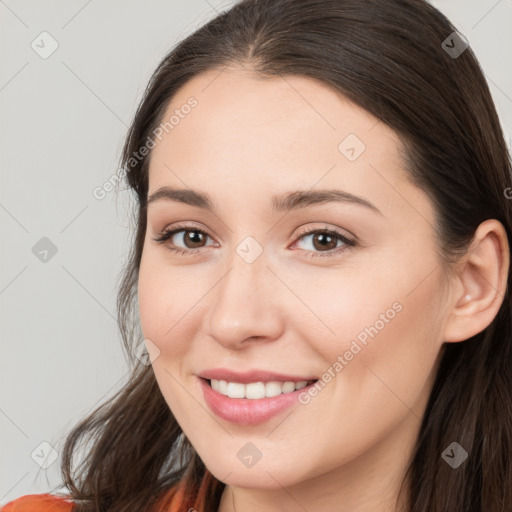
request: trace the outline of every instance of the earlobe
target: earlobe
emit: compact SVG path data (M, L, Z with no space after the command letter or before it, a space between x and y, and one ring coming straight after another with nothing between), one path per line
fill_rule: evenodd
M503 225L495 219L488 219L480 224L476 231L472 244L462 259L456 278L456 284L451 301L448 305L450 310L445 322L443 341L448 342L464 341L481 332L489 326L497 315L503 301L508 279L510 254L507 236Z

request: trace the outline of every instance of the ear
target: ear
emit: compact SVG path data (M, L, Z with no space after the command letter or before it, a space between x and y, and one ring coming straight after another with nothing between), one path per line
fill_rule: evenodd
M462 258L456 269L451 296L448 303L449 311L445 324L443 334L443 340L447 342L454 342L463 341L481 332L491 324L498 312L503 301L507 285L510 253L506 232L502 224L497 219L488 219L479 225L467 253Z

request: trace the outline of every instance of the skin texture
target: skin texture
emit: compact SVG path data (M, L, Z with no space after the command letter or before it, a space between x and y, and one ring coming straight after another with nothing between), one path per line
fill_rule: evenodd
M481 224L469 253L447 278L434 238L434 208L427 194L410 183L402 166L400 139L390 128L319 81L299 76L264 79L239 65L202 74L184 86L168 104L166 119L192 95L199 104L152 149L149 177L149 196L164 185L209 193L216 207L215 214L194 206L163 200L149 204L147 230L139 277L139 306L143 334L159 352L152 364L161 392L184 432L212 474L227 484L219 510L244 512L313 510L363 512L394 510L397 491L412 452L444 342L460 342L485 329L498 312L505 287L509 254L504 226L492 219ZM261 425L241 426L216 417L206 404L196 374L208 368L225 367L242 371L256 369L321 377L364 329L375 324L397 302L402 307L376 334L307 405L297 404ZM271 196L291 191L338 188L371 201L383 214L355 204L329 203L277 214L271 212ZM296 236L300 229L337 229L359 244L325 258L321 255L344 244L336 239L324 249L315 235ZM181 231L161 245L152 239L179 223L185 222L208 233L202 242L183 237L194 233ZM236 254L237 246L250 234L264 250L251 264ZM337 147L350 134L355 134L367 148L352 162ZM260 460L248 469L236 454L249 441L263 454ZM174 253L167 249L172 245L197 251L193 256Z

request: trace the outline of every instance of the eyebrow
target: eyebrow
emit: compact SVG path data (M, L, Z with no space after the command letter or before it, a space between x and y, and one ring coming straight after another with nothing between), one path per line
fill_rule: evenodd
M337 202L362 206L367 208L378 214L383 216L382 212L372 203L368 200L339 189L320 189L316 190L300 190L289 192L279 196L271 196L272 211L278 212L295 210L318 204L323 204L331 202ZM165 186L158 189L148 197L147 205L163 200L179 202L211 211L215 213L215 207L212 199L208 194L188 189L177 189Z

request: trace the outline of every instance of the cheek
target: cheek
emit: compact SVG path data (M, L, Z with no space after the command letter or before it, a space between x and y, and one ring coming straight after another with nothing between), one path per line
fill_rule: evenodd
M194 332L186 329L191 329L194 317L192 306L197 300L197 289L192 286L188 286L180 281L180 273L148 252L143 256L139 270L138 295L140 322L144 338L149 340L158 347L159 353L158 357L152 361L152 368L159 387L166 402L181 427L190 413L190 389L183 391L187 384L182 382L183 364L189 351L191 337L194 336Z
M157 340L160 339L160 333L164 326L163 320L166 316L169 304L165 284L165 276L159 271L157 266L151 264L147 257L143 257L141 263L139 271L138 290L138 298L140 321L144 337Z
M160 363L169 353L178 358L186 346L186 339L183 335L183 326L189 326L189 316L186 317L186 322L180 320L192 306L193 302L186 297L188 293L191 297L198 294L193 287L180 282L180 274L170 266L162 264L161 258L156 258L149 254L145 254L142 259L139 272L138 289L138 298L140 321L144 338L149 339L159 348L161 355Z
M352 309L349 302L342 301L335 329L341 335L328 346L317 346L323 360L330 361L325 371L336 376L327 387L332 386L331 391L321 390L320 395L334 393L336 397L332 421L350 409L353 418L368 419L368 437L372 430L385 429L399 421L412 409L419 417L429 394L432 374L442 341L440 334L443 321L442 307L439 301L440 277L435 272L415 290L413 285L419 283L413 273L395 280L395 287L373 287L374 293L369 293L366 298L358 291L357 300L363 301L364 307L356 300Z
M304 286L300 290L300 296L321 319L311 316L308 339L325 365L322 379L332 391L320 391L324 396L333 392L339 397L337 413L356 408L362 417L371 417L371 408L385 405L390 414L402 414L408 410L404 404L411 407L424 397L442 342L441 333L445 315L442 299L442 276L433 252L424 251L423 257L413 257L404 250L400 259L399 253L380 258L382 265L367 265L363 268L348 268L335 276L336 282L322 277L314 281L315 287ZM327 334L313 336L313 331ZM356 404L353 397L359 397Z
M312 429L318 431L315 439L322 438L332 441L319 447L301 439L297 449L306 450L321 459L326 466L339 464L341 458L348 460L363 452L373 444L387 435L407 418L417 425L426 405L430 392L440 344L439 333L443 318L440 307L436 301L439 291L438 276L433 275L412 293L405 281L393 291L371 293L362 310L356 301L358 314L351 315L350 302L343 300L338 313L338 321L331 319L336 331L344 334L329 344L316 343L317 352L326 363L321 380L321 388L316 395L304 398L304 407L309 409L303 430ZM320 425L315 419L320 415L323 419ZM358 300L364 299L359 293Z

